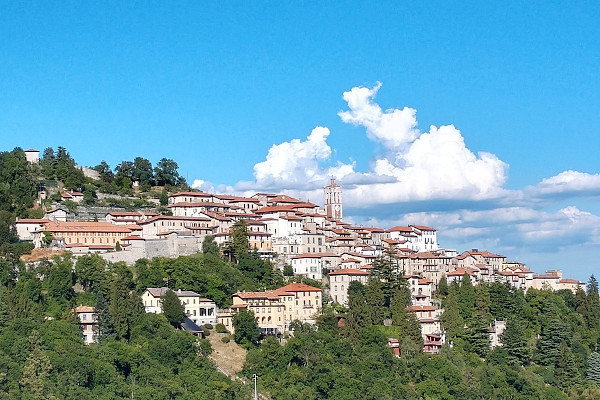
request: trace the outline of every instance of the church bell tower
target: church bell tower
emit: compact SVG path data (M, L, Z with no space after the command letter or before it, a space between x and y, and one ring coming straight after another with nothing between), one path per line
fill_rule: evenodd
M342 210L342 187L335 183L335 181L332 177L330 184L324 187L325 199L325 208L327 217L332 218L337 220L341 220L343 215Z

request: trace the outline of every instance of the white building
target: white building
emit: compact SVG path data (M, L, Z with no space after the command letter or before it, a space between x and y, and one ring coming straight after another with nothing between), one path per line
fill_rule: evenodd
M209 299L201 297L199 294L192 291L183 290L179 290L174 291L184 308L184 312L192 321L198 325L210 324L217 325L217 310L215 302ZM142 301L144 305L146 313L154 313L158 314L163 312L162 305L162 296L167 292L168 288L164 287L158 288L147 288L142 295Z

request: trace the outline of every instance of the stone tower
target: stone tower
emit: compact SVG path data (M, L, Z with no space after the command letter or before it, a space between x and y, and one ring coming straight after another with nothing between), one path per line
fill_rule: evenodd
M330 184L324 187L325 199L325 208L327 217L329 217L337 220L341 220L343 215L342 204L342 187L335 183L335 181L332 177Z

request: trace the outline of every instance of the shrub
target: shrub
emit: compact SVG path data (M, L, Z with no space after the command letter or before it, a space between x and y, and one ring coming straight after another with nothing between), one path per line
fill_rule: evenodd
M225 336L221 338L221 341L224 343L229 343L231 339L230 338L229 336Z
M219 324L216 325L215 329L217 333L228 333L228 331L224 324L219 323Z
M205 325L204 323L203 328L207 330L211 330L213 329L213 325L209 323L206 324Z

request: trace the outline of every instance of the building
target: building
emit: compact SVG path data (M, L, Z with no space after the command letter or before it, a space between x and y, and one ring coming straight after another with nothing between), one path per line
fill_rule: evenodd
M71 191L63 192L61 195L61 199L62 201L69 200L78 203L82 202L84 198L84 194L76 191L70 190Z
M342 220L343 215L342 194L342 187L336 184L334 179L331 179L330 184L324 187L325 199L325 206L326 216L335 220Z
M209 299L203 297L197 293L192 291L178 289L175 293L179 299L184 309L184 314L197 325L202 325L207 324L216 325L218 321L217 314L217 308L215 302ZM162 297L169 289L164 286L159 288L147 288L142 295L142 300L146 313L152 313L159 314L163 312L162 307Z
M284 312L285 322L285 331L288 332L290 323L295 320L312 324L316 323L316 316L320 313L323 298L322 293L322 289L311 286L301 283L292 283L272 291L282 299L285 306Z
M35 232L39 231L44 229L45 225L51 221L47 219L28 219L24 218L16 221L15 225L17 233L19 240L28 241L33 241Z
M114 248L121 239L132 234L132 229L124 225L119 225L103 222L48 222L44 224L44 228L33 233L33 241L36 248L42 247L44 232L50 232L55 242L61 242L66 246L83 245L92 248L98 245Z
M232 320L235 313L243 308L252 311L263 335L281 335L286 331L285 314L285 303L283 297L270 291L264 292L240 292L236 293L232 296L233 304L228 311L231 315L231 318L226 318L220 320L230 331L234 331Z
M350 268L345 269L340 269L329 273L330 289L330 297L334 302L347 307L348 297L348 293L347 295L348 288L351 282L356 281L366 285L370 273L369 271Z
M97 343L97 329L98 319L94 307L80 305L74 309L76 314L85 344Z
M27 162L31 164L35 164L39 163L40 160L39 156L40 152L37 150L33 149L29 149L24 151L26 158Z

